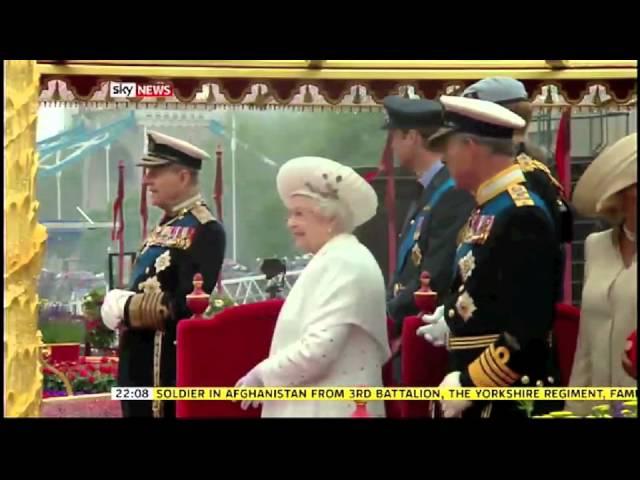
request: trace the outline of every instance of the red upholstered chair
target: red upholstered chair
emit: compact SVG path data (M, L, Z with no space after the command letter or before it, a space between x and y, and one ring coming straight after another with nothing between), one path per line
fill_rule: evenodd
M561 378L561 386L567 386L570 378L577 343L580 315L580 309L572 305L560 304L556 304L556 317L554 325L554 335L557 347L556 352L558 359Z
M199 320L183 320L178 324L177 339L177 387L233 387L240 378L261 361L267 358L276 321L283 303L280 298L226 309L211 319ZM181 418L213 418L220 417L259 418L261 409L250 408L243 412L239 402L223 401L176 401L176 417Z
M392 387L396 386L393 376L393 356L383 367L382 377L383 375L383 383L385 387ZM385 403L385 410L387 418L401 418L400 401L386 400ZM391 318L387 318L387 322L388 334L390 342L390 346L393 348L391 340L393 338L394 324L393 320Z
M416 330L424 324L419 316L409 316L404 319L402 334L401 365L402 384L406 387L438 387L446 374L447 368L447 350L443 347L435 347L424 339L416 334ZM401 414L403 418L429 417L429 401L412 401L400 401Z
M447 367L447 350L443 347L435 347L416 334L416 330L424 324L418 316L405 317L402 334L402 384L406 387L437 387L445 376ZM557 304L556 309L556 320L554 326L554 331L557 347L562 386L567 386L570 377L577 340L580 310L572 305ZM403 401L394 403L400 403L401 414L403 418L428 417L429 401Z
M179 323L177 337L177 387L233 387L239 378L268 356L273 332L283 301L279 299L232 307L223 311L212 319L200 320L184 320ZM240 408L239 403L228 401L176 401L176 414L178 418L215 418L219 417L258 418L261 410L251 408L245 411ZM400 417L398 402L385 401L387 417ZM393 386L393 381L391 361L383 367L384 386ZM392 328L393 324L388 323L388 327Z

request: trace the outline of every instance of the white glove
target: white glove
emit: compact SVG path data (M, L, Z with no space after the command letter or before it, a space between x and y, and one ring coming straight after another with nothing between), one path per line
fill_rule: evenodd
M251 370L236 383L235 388L244 388L261 387L265 385L261 377L260 370L258 365ZM242 400L240 405L242 410L246 410L250 406L256 409L261 403L260 401Z
M104 324L112 330L116 330L118 326L124 317L124 310L127 299L135 294L134 292L119 289L109 290L104 299L101 308L101 317Z
M472 402L468 400L442 400L441 403L444 418L461 417L462 412L471 406ZM444 378L439 387L440 388L461 388L460 379L461 372L456 371L450 373Z
M440 305L435 311L433 315L424 315L421 320L427 324L427 325L421 327L416 330L416 334L419 336L423 336L426 340L436 346L442 346L446 344L450 330L444 318L444 306Z

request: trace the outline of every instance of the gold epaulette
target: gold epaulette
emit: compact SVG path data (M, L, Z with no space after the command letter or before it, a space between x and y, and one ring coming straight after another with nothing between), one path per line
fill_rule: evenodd
M537 170L543 171L549 179L554 185L557 188L563 193L564 191L563 187L556 179L552 174L549 168L543 163L533 158L525 153L521 153L516 157L516 161L517 161L521 169L525 172L531 172Z
M208 208L201 204L196 206L190 210L191 212L200 223L203 224L216 220L212 213L210 212Z
M517 207L527 206L531 206L535 205L535 204L529 193L527 189L524 185L520 184L515 184L508 187L508 191L512 199Z

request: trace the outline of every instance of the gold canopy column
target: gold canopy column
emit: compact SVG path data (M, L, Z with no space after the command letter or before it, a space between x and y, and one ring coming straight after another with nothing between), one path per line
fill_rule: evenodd
M40 415L42 379L39 362L39 341L37 327L37 308L38 304L37 283L47 236L45 227L37 223L38 204L35 185L38 161L35 145L39 87L35 60L9 60L4 62L6 82L5 112L6 116L5 135L5 205L4 209L5 249L4 349L5 361L5 415L9 417L35 417Z

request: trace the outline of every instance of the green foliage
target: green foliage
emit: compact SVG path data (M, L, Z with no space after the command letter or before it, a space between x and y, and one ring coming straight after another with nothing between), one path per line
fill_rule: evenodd
M533 418L637 418L637 400L631 400L633 401L619 402L615 403L613 410L611 404L605 404L592 407L592 413L585 417L580 417L569 411L560 411L552 412L546 415L537 416Z
M104 299L105 293L104 289L97 289L90 292L84 297L83 304L83 308L87 323L86 326L87 340L92 347L100 349L110 348L114 343L116 336L115 332L105 326L101 318L100 310Z
M204 314L205 317L212 317L219 313L227 308L237 305L228 295L220 294L214 290L211 295L209 301L209 305Z
M42 333L44 343L83 343L85 336L85 327L83 323L71 321L58 321L42 322L39 327Z

